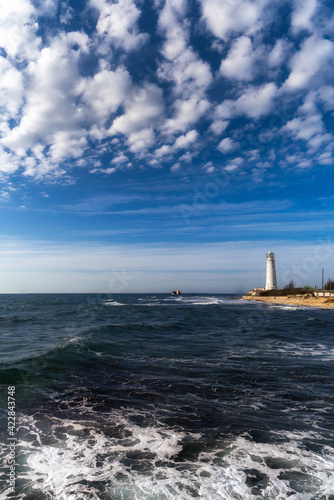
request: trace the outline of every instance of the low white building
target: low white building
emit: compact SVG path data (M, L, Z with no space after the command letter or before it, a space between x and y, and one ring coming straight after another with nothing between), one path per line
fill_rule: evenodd
M334 291L328 290L314 290L314 296L319 297L334 297Z

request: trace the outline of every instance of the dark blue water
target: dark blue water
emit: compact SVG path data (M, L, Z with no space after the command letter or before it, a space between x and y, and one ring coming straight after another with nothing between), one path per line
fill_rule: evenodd
M64 499L182 499L334 499L334 310L319 310L240 301L227 296L187 295L180 298L162 295L2 295L0 301L1 362L0 366L1 406L0 499L13 498L31 500ZM8 468L7 387L15 386L17 420L16 473L15 494L8 489Z

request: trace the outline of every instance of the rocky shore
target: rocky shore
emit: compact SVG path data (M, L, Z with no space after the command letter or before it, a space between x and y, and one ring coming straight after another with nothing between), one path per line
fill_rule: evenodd
M240 300L262 301L262 302L282 304L286 305L303 306L307 306L319 308L326 308L330 309L334 308L334 298L319 297L315 297L311 294L306 294L304 295L299 295L277 296L243 296Z

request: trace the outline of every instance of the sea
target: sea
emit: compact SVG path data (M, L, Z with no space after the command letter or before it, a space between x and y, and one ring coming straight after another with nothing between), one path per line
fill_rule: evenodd
M201 499L334 500L334 311L239 300L231 295L189 294L174 296L167 294L20 294L0 296L0 380L1 386L0 499L55 500L184 500Z

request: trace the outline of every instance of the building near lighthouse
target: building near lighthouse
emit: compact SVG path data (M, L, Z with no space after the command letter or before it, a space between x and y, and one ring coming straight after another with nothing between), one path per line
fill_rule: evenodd
M275 267L275 255L273 252L269 251L267 254L266 281L265 291L266 290L276 290L277 288L276 268Z

